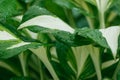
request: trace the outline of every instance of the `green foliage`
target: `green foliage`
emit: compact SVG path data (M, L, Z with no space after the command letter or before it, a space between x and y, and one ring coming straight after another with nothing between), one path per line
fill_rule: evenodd
M120 63L119 59L120 55L120 27L117 25L120 25L119 21L120 19L120 13L119 15L120 9L119 10L120 0L11 0L0 0L0 80L120 80Z
M9 79L11 80L32 80L30 78L24 77L15 77L13 78Z
M88 39L93 40L93 42L94 42L102 46L103 47L108 48L109 47L105 39L102 35L100 31L96 29L97 30L93 30L88 28L81 28L83 29L78 29L76 33L77 33L77 35L84 37Z
M18 2L17 0L11 0L13 1L9 0L1 0L0 3L0 19L1 17L0 21L3 17L4 18L18 14L20 14L20 11L22 8Z
M34 17L41 15L49 15L53 13L51 13L44 8L42 8L38 6L33 6L31 7L30 7L26 13L25 13L23 17L22 22L24 22Z

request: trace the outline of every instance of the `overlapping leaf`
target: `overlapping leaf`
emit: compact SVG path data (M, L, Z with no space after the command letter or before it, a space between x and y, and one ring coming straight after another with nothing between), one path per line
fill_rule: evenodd
M100 29L100 33L101 31L103 38L104 36L112 52L114 58L116 58L117 52L119 45L119 39L120 31L120 27L118 26L112 26L106 29Z
M81 28L83 29L78 29L77 31L77 35L79 35L86 38L87 39L89 39L98 44L101 46L102 46L106 48L110 48L109 47L105 39L102 35L102 34L99 30L95 29L97 30L93 30L88 28Z
M76 72L76 61L74 56L73 53L71 52L71 50L69 46L67 46L61 43L58 43L56 44L56 51L57 51L58 58L60 62L60 64L63 69L64 70L65 74L69 75L69 78L75 77L75 72ZM70 58L71 53L73 56ZM72 59L71 61L70 59ZM62 53L61 52L62 51ZM73 66L73 65L75 65ZM71 66L70 66L71 65ZM75 66L75 67L74 67ZM72 68L71 67L72 67ZM74 70L75 70L75 71Z
M74 32L75 30L72 28L67 24L57 17L56 17L52 15L46 10L43 12L42 13L40 8L40 10L37 8L39 12L40 13L36 15L39 15L35 17L34 16L30 16L32 17L28 20L22 23L19 27L19 29L24 28L31 28L31 30L36 30L37 32L38 34L38 32L51 33L57 37L57 39L62 41L66 43L67 42L73 44L74 44L78 43L80 46L79 42L81 41L82 44L82 40L81 39L79 40L75 40L77 39L76 35L80 35L78 37L80 36L88 40L87 42L88 44L91 43L92 40L94 44L95 43L96 43L103 47L108 48L110 47L111 49L112 51L113 52L112 48L111 48L111 45L109 45L109 43L108 39L104 39L107 38L100 32L101 30L94 29L96 30L94 30L86 28L80 29L77 30L76 28L76 32L77 34L73 34L76 33ZM29 15L32 13L30 12L31 13L27 15ZM33 27L35 26L36 26L38 27ZM117 54L115 53L113 53L113 54ZM32 27L30 27L31 25ZM85 42L84 44L86 44ZM48 15L49 14L51 15ZM84 40L83 41L84 43Z
M0 26L0 58L8 58L16 55L25 50L29 48L34 48L38 46L40 46L40 44L28 42L25 42L21 40L18 38L8 30L4 28L2 27L4 26Z
M52 15L46 10L45 11L43 10L44 12L40 11L43 9L39 9L39 7L33 7L38 10L38 11L37 15L39 15L35 17L35 15L33 16L34 15L29 15L31 14L31 10L26 13L26 17L27 15L31 17L29 18L23 17L23 21L24 19L26 19L28 20L24 22L24 21L23 22L19 27L19 29L26 28L26 27L33 31L33 30L38 32L51 33L55 35L59 40L61 39L62 41L71 43L72 44L77 44L82 45L84 44L81 44L83 41L85 45L86 44L92 43L90 41L90 39L97 43L98 44L104 47L108 48L108 46L106 42L106 41L102 35L99 31L100 30L93 30L84 28L86 29L80 29L75 32L78 32L78 35L82 36L84 38L80 38L76 36L73 34L75 30L73 29L67 24L57 17L56 17ZM85 38L89 40L85 41ZM51 15L48 15L49 14ZM38 27L35 27L36 26ZM80 42L81 40L81 43Z
M93 41L101 46L106 48L110 48L115 59L117 53L118 45L119 47L119 42L120 28L119 26L113 26L111 27L110 27L106 29L101 29L99 30L95 29L97 30L92 30L87 28L79 29L78 31L78 35L85 37L85 38L93 40Z

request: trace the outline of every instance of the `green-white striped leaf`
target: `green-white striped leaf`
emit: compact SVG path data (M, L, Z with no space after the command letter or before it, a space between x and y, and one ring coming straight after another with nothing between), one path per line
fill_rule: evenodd
M108 9L112 2L111 0L96 0L97 6L99 11L102 12L100 11L104 12Z
M76 31L78 31L78 35L85 37L86 39L90 39L97 43L98 44L106 48L110 48L113 54L114 58L116 57L118 46L118 40L120 33L120 27L118 26L113 26L106 29L94 30L93 30L86 28L80 29Z
M39 46L41 45L37 43L25 42L18 38L8 30L4 28L2 27L4 26L0 26L0 58L8 58L18 54L23 51L29 48L34 48L38 46Z
M0 40L17 40L17 38L13 36L9 33L5 31L0 31Z
M56 43L56 48L58 59L60 62L60 64L63 69L65 74L69 75L69 79L70 79L75 76L75 75L77 68L75 57L70 47L61 43L57 42L59 43ZM62 54L61 52L62 50ZM71 61L71 59L72 59L72 60Z
M52 76L54 80L59 80L59 79L56 73L49 60L47 56L47 53L45 47L41 46L43 47L40 47L36 49L30 49L43 63L48 70Z
M117 54L118 44L118 40L120 33L120 27L118 26L111 26L111 27L104 29L100 29L100 32L102 32L102 34L105 38L113 54L114 59L115 58Z
M87 50L86 46L82 46L78 47L73 47L72 49L76 59L77 65L77 76L78 78L81 74L84 68L85 63L89 55L89 51ZM91 64L91 63L90 62L90 64Z
M74 33L74 29L73 29L67 24L60 19L54 16L44 15L40 15L42 16L38 16L28 20L29 21L26 21L20 25L18 29L21 29L25 27L32 26L34 25L43 27L47 28L60 30L65 31L72 33Z
M96 70L96 72L98 79L99 80L101 80L102 75L101 77L100 61L100 57L98 56L100 56L99 49L91 45L87 45L87 46L76 47L76 51L74 47L73 49L77 62L78 72L77 77L82 78L80 79L85 78L92 76L89 74L93 74ZM89 69L91 68L92 66L92 68L90 71ZM87 71L87 75L86 73ZM91 61L88 61L89 60ZM89 73L88 71L89 70Z
M88 28L84 28L76 30L78 36L79 35L81 37L87 38L85 39L91 41L91 39L93 43L96 43L103 47L108 48L109 48L109 47L105 39L102 35L100 31L96 29L93 30Z

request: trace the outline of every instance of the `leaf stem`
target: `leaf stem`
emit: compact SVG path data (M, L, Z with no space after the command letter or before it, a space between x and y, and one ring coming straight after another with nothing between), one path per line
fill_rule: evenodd
M99 11L99 18L100 24L100 28L105 28L105 24L104 13L103 11Z
M27 55L24 55L24 53L22 53L18 55L21 65L23 71L23 75L26 76L28 76L27 65L26 67L27 61Z
M40 72L40 80L44 80L43 72L42 67L42 63L38 57L39 70Z

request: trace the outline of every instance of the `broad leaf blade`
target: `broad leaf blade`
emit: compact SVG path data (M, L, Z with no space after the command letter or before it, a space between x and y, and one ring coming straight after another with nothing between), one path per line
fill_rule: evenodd
M65 23L60 19L56 17L47 15L40 15L42 16L38 16L31 19L21 24L18 29L21 29L25 27L36 25L37 26L41 26L47 28L60 30L65 31L72 33L74 32L74 28L73 30L69 25Z
M78 35L84 37L89 40L91 40L96 43L103 47L108 48L109 48L109 47L105 39L102 35L102 34L99 30L95 29L97 30L93 30L88 28L84 28L76 30L77 34Z
M102 32L103 38L104 36L112 52L114 58L116 58L118 46L120 45L118 45L119 41L118 41L120 33L120 27L118 26L113 26L111 27L110 27L106 29L100 29L101 34Z

